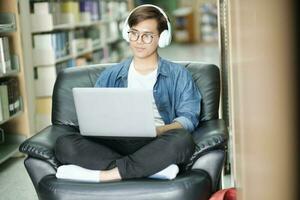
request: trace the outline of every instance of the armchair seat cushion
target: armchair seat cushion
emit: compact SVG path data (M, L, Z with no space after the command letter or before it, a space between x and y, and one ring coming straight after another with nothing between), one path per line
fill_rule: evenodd
M212 192L211 189L211 181L208 174L202 170L193 170L182 174L178 175L176 179L170 181L166 180L160 180L147 178L141 179L120 181L116 182L96 183L77 182L65 180L57 180L54 174L45 176L38 185L39 195L40 199L47 200L55 200L59 199L70 200L115 200L121 199L140 200L203 200L208 199Z

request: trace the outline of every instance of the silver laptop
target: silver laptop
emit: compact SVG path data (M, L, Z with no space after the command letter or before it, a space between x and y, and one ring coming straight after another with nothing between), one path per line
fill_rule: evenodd
M152 101L152 90L145 90L122 88L73 88L73 93L75 105L80 131L82 135L90 136L129 137L156 137L156 132Z

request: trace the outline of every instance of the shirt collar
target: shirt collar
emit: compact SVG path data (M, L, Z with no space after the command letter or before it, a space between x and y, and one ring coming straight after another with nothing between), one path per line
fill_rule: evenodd
M133 58L132 56L131 58L129 58L123 62L123 65L121 69L119 74L118 74L117 78L122 78L122 79L126 78L127 80L129 68Z
M168 70L167 64L163 62L166 60L162 59L159 55L158 60L159 58L158 63L158 68L157 75L169 76L167 75L169 75Z
M122 68L119 73L117 78L122 78L122 79L126 78L127 80L129 68L131 63L133 59L133 57L131 57L129 58L123 62L123 64ZM166 64L164 64L164 59L159 56L158 57L158 66L157 75L158 75L168 76L169 72L168 74L168 68Z

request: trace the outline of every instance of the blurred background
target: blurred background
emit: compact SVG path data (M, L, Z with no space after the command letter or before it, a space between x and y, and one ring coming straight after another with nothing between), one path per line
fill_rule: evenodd
M170 46L158 50L161 56L172 61L197 61L216 64L220 69L222 77L222 90L219 115L225 120L229 131L229 140L226 158L219 189L235 187L238 191L238 199L249 200L289 200L298 199L297 193L299 173L297 122L298 92L296 85L298 78L297 56L299 41L297 32L299 25L296 12L300 6L295 1L289 0L247 0L243 1L237 0L85 0L0 0L0 55L4 55L0 59L0 167L0 199L27 199L33 200L38 198L23 165L24 156L18 153L18 147L21 142L51 124L52 91L58 73L66 67L83 67L90 64L119 62L132 55L127 44L121 37L123 23L130 10L139 5L149 3L159 6L165 10L171 21L173 38ZM9 100L9 92L14 97Z

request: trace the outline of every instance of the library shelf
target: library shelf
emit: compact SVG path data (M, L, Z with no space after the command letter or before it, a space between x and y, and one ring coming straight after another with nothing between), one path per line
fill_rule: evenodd
M85 55L89 53L92 53L94 51L93 48L89 48L78 52L74 55L74 59L75 58Z
M31 14L31 20L35 22L31 24L31 29L33 34L37 34L62 30L70 30L78 28L83 28L98 25L105 23L105 21L101 20L92 20L88 18L90 17L85 17L88 19L77 21L79 22L75 22L74 16L71 15L73 14L64 14L63 17L64 15L63 20L64 19L62 24L54 24L53 21L53 15L51 14Z
M120 39L122 28L122 21L127 17L130 8L133 8L133 0L92 0L99 3L98 16L96 10L80 9L80 0L69 1L73 5L72 9L65 9L64 1L54 1L46 0L44 1L30 1L26 3L21 2L21 8L24 14L26 10L27 21L24 17L24 24L28 26L28 30L26 36L32 38L25 44L30 49L25 59L34 69L34 75L35 95L36 101L42 102L44 107L50 107L50 101L43 101L46 99L50 99L52 95L53 85L60 70L66 67L84 66L96 63L116 62L121 61L122 49L127 52L127 46L126 42ZM40 123L39 116L50 120L50 108L46 114L42 109L37 108L35 111L37 116L36 124L37 130L44 128L45 124ZM46 42L39 42L44 39ZM55 39L55 43L51 40ZM60 8L55 8L60 5ZM79 6L79 11L76 6Z
M2 163L16 154L18 151L19 145L27 138L24 136L19 134L15 134L11 133L5 136L5 141L2 143L0 143L0 164Z
M19 116L23 113L23 110L21 110L11 116L7 119L5 119L1 121L0 120L0 125L1 125L13 119L18 117Z
M73 58L73 56L72 55L68 55L60 57L61 58L56 58L55 55L54 49L51 48L47 49L35 49L34 47L33 52L33 65L36 66L43 66L54 65L60 62L66 61Z
M68 55L64 56L55 60L54 64L55 64L66 61L73 58L71 55Z
M7 115L6 105L7 103L6 98L1 103L1 111L3 115L4 109L6 114L1 116L0 127L0 132L1 136L0 143L0 164L12 156L18 151L18 147L21 142L33 134L34 124L32 123L34 115L31 114L33 110L34 102L30 101L32 94L30 91L33 81L31 78L33 73L27 73L31 68L27 65L24 64L24 52L29 51L23 45L22 34L24 33L24 29L21 30L22 20L24 19L22 9L20 9L20 3L26 2L22 0L0 0L0 38L8 38L8 44L9 48L6 48L4 52L10 55L10 63L12 64L3 70L0 76L1 86L1 100L7 95L9 111L13 107L14 111ZM7 94L5 91L5 86L7 86ZM10 92L14 94L9 96L8 96ZM8 87L12 87L9 91ZM30 28L30 25L26 26Z

